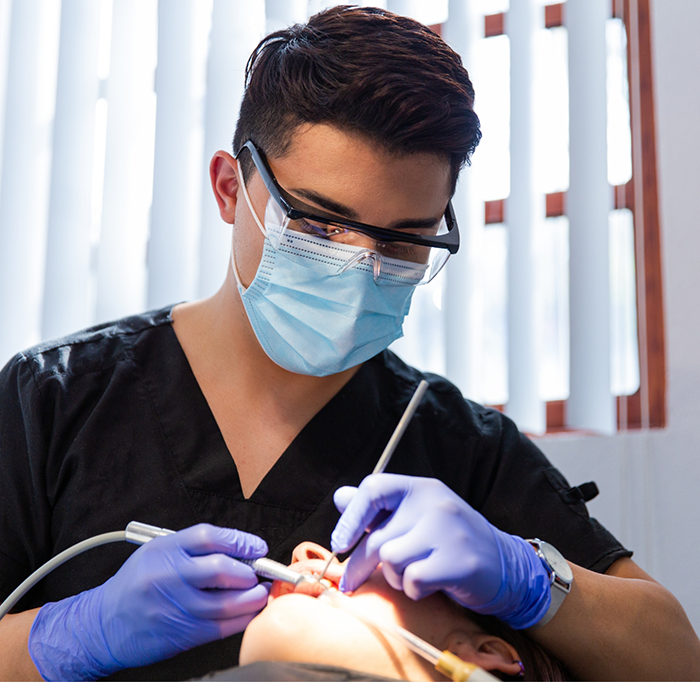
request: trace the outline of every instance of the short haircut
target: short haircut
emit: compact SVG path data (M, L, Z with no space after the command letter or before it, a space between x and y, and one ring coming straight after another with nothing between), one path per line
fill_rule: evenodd
M433 31L417 21L377 8L337 6L314 15L306 24L298 24L271 34L262 40L251 55L246 68L245 89L233 142L233 151L236 156L243 143L250 140L269 157L282 157L288 151L294 133L301 124L330 124L350 133L360 134L390 154L432 153L450 161L452 194L460 171L469 160L481 137L479 119L473 110L474 90L460 57ZM248 154L242 154L241 159L245 180L252 174L253 168Z

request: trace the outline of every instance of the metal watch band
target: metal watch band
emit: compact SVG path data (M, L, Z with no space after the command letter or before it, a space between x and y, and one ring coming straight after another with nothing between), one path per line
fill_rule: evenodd
M556 613L570 591L573 580L571 569L562 555L552 545L537 538L527 540L533 547L549 574L551 599L550 606L545 614L531 629L537 629L548 623Z

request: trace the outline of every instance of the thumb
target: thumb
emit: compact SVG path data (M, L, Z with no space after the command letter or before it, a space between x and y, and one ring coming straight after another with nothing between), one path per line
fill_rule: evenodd
M345 563L345 567L343 575L339 584L339 589L343 592L353 591L365 582L373 572L380 562L379 555L379 545L372 552L367 545L368 535L359 544Z

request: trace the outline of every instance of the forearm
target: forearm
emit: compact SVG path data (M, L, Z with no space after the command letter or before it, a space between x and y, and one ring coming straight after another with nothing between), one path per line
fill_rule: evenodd
M544 627L529 631L532 637L568 666L576 678L584 680L700 680L700 642L680 604L670 592L650 578L630 560L622 560L605 576L572 565L574 579L572 590L553 619Z
M0 680L25 680L38 681L43 680L29 655L28 646L28 639L32 624L39 608L16 614L8 614L0 622Z

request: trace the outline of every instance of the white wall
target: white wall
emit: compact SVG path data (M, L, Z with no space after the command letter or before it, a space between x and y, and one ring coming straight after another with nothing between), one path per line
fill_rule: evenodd
M700 90L697 86L700 69L700 42L696 36L700 21L699 0L652 0L652 37L661 213L666 334L668 403L667 428L650 432L610 437L547 437L538 443L573 485L595 479L602 494L589 504L589 510L635 553L635 560L680 599L696 630L700 633L700 590L697 579L697 568L700 564L700 304L700 230L697 223L700 211Z

